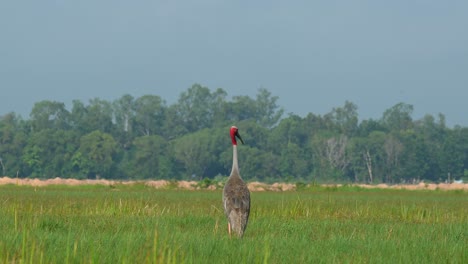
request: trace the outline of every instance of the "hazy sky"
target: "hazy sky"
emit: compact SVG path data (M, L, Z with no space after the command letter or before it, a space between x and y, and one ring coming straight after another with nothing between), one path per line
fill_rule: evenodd
M27 119L34 103L44 100L65 102L69 110L73 99L79 99L86 103L94 97L112 101L127 93L137 97L147 94L159 95L170 104L174 103L180 94L196 82L213 89L224 88L229 96L242 95L255 96L258 88L266 88L279 98L279 103L285 110L303 116L308 113L323 114L343 105L346 99L356 104L361 119L379 119L385 110L400 102L411 104L415 107L413 118L418 120L425 114L445 114L448 125L468 126L468 0L370 0L366 1L332 0L277 1L273 0L194 0L190 1L162 0L0 0L0 115L13 111Z

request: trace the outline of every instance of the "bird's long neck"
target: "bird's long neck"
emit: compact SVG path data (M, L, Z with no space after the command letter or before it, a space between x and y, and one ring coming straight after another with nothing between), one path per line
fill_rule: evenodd
M237 146L238 145L233 145L233 161L232 165L231 176L240 177L239 172L238 163Z

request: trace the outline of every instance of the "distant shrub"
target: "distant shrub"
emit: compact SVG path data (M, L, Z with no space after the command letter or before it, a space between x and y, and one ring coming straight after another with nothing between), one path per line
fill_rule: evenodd
M178 181L176 180L170 180L165 186L166 189L173 190L178 188Z
M307 187L307 185L305 183L301 182L296 182L295 187L296 185L296 191L301 191L306 189Z
M217 184L215 182L215 181L208 178L204 178L204 179L200 181L197 183L197 187L204 188L202 189L207 188L209 187L209 186Z

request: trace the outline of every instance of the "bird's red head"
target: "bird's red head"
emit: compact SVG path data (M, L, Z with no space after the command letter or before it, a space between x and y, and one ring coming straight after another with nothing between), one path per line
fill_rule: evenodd
M238 128L236 126L232 126L230 130L230 134L232 142L233 145L237 145L237 143L236 136L242 143L243 145L244 143L238 131Z

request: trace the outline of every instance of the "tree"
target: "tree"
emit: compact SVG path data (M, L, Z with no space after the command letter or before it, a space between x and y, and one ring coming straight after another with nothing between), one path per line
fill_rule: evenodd
M227 101L226 103L227 92L221 88L217 88L211 95L211 107L213 114L212 121L213 125L211 126L215 127L219 127L224 125L230 121L226 120L227 112L226 114L227 108Z
M344 135L337 135L327 131L323 131L314 135L311 142L313 151L314 167L314 173L316 177L324 179L328 181L333 180L337 180L343 177L350 162L347 151L348 145L348 137Z
M385 178L385 182L393 182L397 176L399 176L401 172L401 157L403 150L403 144L396 138L392 135L390 135L385 138L384 147L385 154L386 158L386 169L387 167Z
M112 136L112 135L97 130L81 137L79 149L75 154L73 158L75 164L79 169L80 172L88 177L95 178L101 178L99 177L109 178L112 167L114 164L113 156L117 153L117 144Z
M209 89L198 84L194 84L191 88L181 94L178 101L177 108L177 112L181 119L186 129L193 132L205 128L209 128L213 126L215 119L219 121L221 116L220 115L224 109L224 100L226 93L223 89L217 89L213 94Z
M134 125L137 132L140 136L147 135L145 136L154 135L163 135L164 133L163 129L164 129L166 105L165 101L158 96L150 95L146 95L137 99L135 103L135 112Z
M262 88L258 90L255 104L257 109L256 114L256 118L259 124L267 128L270 128L277 124L281 118L284 112L284 109L279 107L277 104L279 97L277 96L272 96L268 90Z
M115 119L116 127L125 132L131 132L132 128L132 124L131 123L134 118L135 114L135 101L134 97L128 94L125 94L120 98L113 102L113 111Z
M381 120L382 124L390 131L398 131L405 130L409 129L413 127L412 114L413 110L413 106L408 104L403 103L399 103L394 106L384 112Z
M421 143L425 145L427 160L425 160L428 166L427 175L422 175L420 176L435 181L439 180L440 177L446 177L446 172L442 173L441 162L443 154L443 146L448 130L445 125L445 117L441 114L439 114L439 119L437 122L433 115L425 115L422 120L415 122L415 131L418 136L422 138Z
M356 182L362 181L372 183L384 181L384 175L390 171L397 172L400 168L397 167L387 168L387 156L384 147L388 138L387 134L384 132L376 130L369 133L369 135L360 137L354 137L350 139L348 151L349 155L349 161L350 161L348 174L349 178ZM389 145L387 141L387 148Z
M42 159L42 158L44 150L40 147L35 145L30 145L30 147L24 149L23 156L22 158L24 163L28 166L29 170L28 171L33 177L37 177L41 178L45 177L44 172L44 167L43 169L44 163Z
M248 96L234 96L232 102L227 103L227 119L236 122L244 120L254 120L261 126L267 128L271 128L279 122L285 110L277 105L278 96L271 96L271 93L267 90L263 88L258 90L256 101Z
M167 109L165 113L165 122L164 126L163 135L166 140L172 140L180 137L188 133L188 131L186 127L185 127L181 117L178 113L178 106L176 105L172 105L167 108Z
M281 120L277 126L272 129L270 133L265 133L270 135L268 139L269 149L277 153L288 145L292 143L301 146L305 146L307 142L310 132L309 128L306 125L306 121L300 117L296 115L290 115L290 116Z
M88 126L86 119L88 114L88 111L86 107L81 101L77 100L73 100L72 103L72 109L70 114L71 124L71 128L79 132L84 134L90 132Z
M114 116L113 111L112 104L107 101L102 100L95 98L91 99L89 105L85 106L81 101L75 100L73 102L71 116L73 128L79 131L83 134L91 133L93 131L98 130L102 132L109 133L114 132L114 128L113 119Z
M346 154L346 149L348 145L348 137L344 135L340 135L339 137L333 137L326 140L325 148L325 152L327 159L328 163L335 169L340 170L338 171L344 172L347 167L349 163L349 160Z
M463 177L464 181L468 180L468 128L463 128L459 126L454 127L454 132L456 136L458 144L458 149L459 147L461 151L460 155L463 161L463 171L461 175L459 175L459 177ZM453 176L458 177L458 174Z
M34 105L30 115L31 119L31 123L33 131L39 131L45 129L69 129L69 117L70 113L65 109L64 103L57 102L53 101L49 101L45 100L39 102Z
M227 103L227 120L231 120L231 122L237 122L245 120L252 120L257 121L257 109L255 100L254 100L248 96L234 96L231 102Z
M416 133L412 130L408 130L397 134L398 139L403 144L403 149L401 153L400 163L401 164L397 167L402 169L397 174L393 173L394 176L388 180L393 181L397 180L410 181L417 179L428 179L430 174L429 168L430 169L429 163L430 159L429 152L427 148L426 144L424 144L424 139L423 135ZM393 174L388 174L391 176Z
M9 175L11 176L19 174L20 175L25 172L25 165L22 161L23 150L27 143L27 136L26 131L28 130L28 126L25 121L24 121L14 113L9 113L0 118L0 157L2 161L2 173L4 176Z
M382 131L386 131L382 124L379 121L371 119L367 119L369 120L362 120L358 126L357 132L355 136L360 137L365 137L369 136L372 132Z
M440 179L446 179L450 182L456 178L460 178L464 175L464 171L466 168L464 161L466 160L467 148L467 144L465 140L468 139L467 133L463 134L463 130L459 129L455 129L455 130L448 132L442 143L440 155L440 166L442 175L439 175Z
M349 153L350 151L350 166L352 173L352 177L354 182L359 182L364 180L361 179L366 179L363 181L372 183L374 180L374 170L373 163L375 162L369 146L368 145L368 138L360 137L355 137L350 140Z
M325 115L325 118L331 120L331 121L339 132L345 135L350 136L354 135L358 127L358 119L357 106L353 103L346 101L343 107L333 108L331 112Z
M135 132L134 126L135 112L135 100L132 95L127 94L114 101L112 105L113 109L116 130L113 133L114 136L119 142L125 150L129 145L130 145Z
M282 148L280 153L279 162L277 166L283 178L292 178L305 179L309 176L310 172L310 163L309 165L310 156L306 153L306 149L302 148L298 145L294 143L290 143L286 145L286 147Z
M206 176L205 173L209 167L211 162L213 162L216 158L215 153L210 152L210 148L209 148L211 140L210 129L205 129L200 131L183 136L174 142L174 152L176 159L184 165L186 174L184 178L197 177L198 179L202 179Z
M158 135L153 135L149 136L144 136L136 138L133 142L132 151L132 157L127 172L131 179L158 179L169 178L172 174L173 163L171 159L172 155L170 156L168 144L165 139Z
M46 129L35 133L28 139L28 143L24 149L23 161L27 164L32 177L48 178L55 177L63 177L68 178L73 176L71 159L78 146L78 136L76 132L71 130L64 130Z
M90 130L99 130L105 133L112 133L114 130L113 121L113 111L111 103L107 101L96 98L92 99L87 107L86 123L87 123Z

